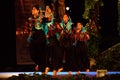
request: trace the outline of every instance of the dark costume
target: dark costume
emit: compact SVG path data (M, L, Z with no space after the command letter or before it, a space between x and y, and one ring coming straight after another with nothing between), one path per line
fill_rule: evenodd
M60 25L62 29L62 30L59 36L60 36L60 45L62 50L63 56L64 70L66 71L70 71L74 69L74 66L73 59L74 61L73 57L74 58L73 54L74 56L73 49L72 43L73 43L71 38L72 30L72 22L70 18L69 19L67 23L64 23L64 21L61 22Z
M75 33L76 37L75 44L75 58L76 62L75 60L76 65L76 69L77 71L82 70L90 69L89 68L89 64L90 66L88 57L87 53L88 55L87 51L87 47L86 42L88 39L87 35L86 37L87 33L84 29L84 31L82 30L80 31ZM82 27L82 29L83 29L83 28Z
M42 72L44 72L46 67L46 35L47 31L46 33L47 29L46 31L47 27L44 21L40 23L40 22L33 21L32 32L31 36L28 37L29 45L30 54L32 59L35 63L37 65L39 65L39 70Z
M62 54L60 46L58 39L58 36L57 36L59 32L59 31L56 27L58 23L54 22L52 24L48 26L49 28L48 33L49 39L48 37L49 45L48 43L47 48L48 54L47 52L48 55L48 59L47 57L48 61L47 61L49 65L52 65L50 66L53 70L57 70L62 67L63 67L62 64Z

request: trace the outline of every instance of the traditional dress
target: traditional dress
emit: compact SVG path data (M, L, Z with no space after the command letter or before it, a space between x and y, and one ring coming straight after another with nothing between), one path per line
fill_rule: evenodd
M74 53L73 52L72 41L71 37L72 31L72 21L70 17L68 21L66 24L63 20L60 24L60 25L62 29L62 30L59 36L60 38L59 42L60 40L60 45L62 50L63 56L64 70L67 71L71 71L73 68L73 59L74 61L73 57Z
M88 39L89 41L89 37L87 36L88 34L85 29L85 27L82 27L82 30L78 31L80 32L75 32L74 36L75 34L75 58L76 62L75 60L76 65L76 69L77 71L82 70L90 69L89 68L89 62L87 50L87 46L86 43Z
M62 64L62 54L60 46L58 39L58 35L59 31L56 26L59 24L57 23L53 20L52 20L51 24L49 21L48 26L48 34L49 38L48 36L49 45L48 43L47 46L48 54L47 52L48 56L47 54L48 58L47 59L49 60L47 61L49 65L52 69L57 71L59 68L63 67Z
M29 47L30 53L32 60L36 63L34 64L39 65L39 69L42 73L43 72L45 71L46 63L46 50L45 52L46 48L46 36L48 29L47 31L47 27L45 23L43 22L39 22L40 18L39 15L37 18L34 19L37 19L32 22L33 25L32 26L32 33L29 37L28 39L29 43Z

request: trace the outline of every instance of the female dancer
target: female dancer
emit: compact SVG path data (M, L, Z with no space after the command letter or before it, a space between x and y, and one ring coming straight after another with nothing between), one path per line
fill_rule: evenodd
M90 38L85 28L86 27L83 27L82 23L78 22L77 21L77 26L75 30L74 36L75 44L75 58L76 62L75 60L76 66L76 68L79 74L80 70L86 70L88 73L89 69L89 61L88 57L87 53L88 55L87 51L87 47L86 43Z
M39 70L43 73L41 74L45 74L46 62L46 50L45 52L46 46L46 36L48 29L47 31L47 27L43 19L41 19L39 13L40 15L39 6L40 5L34 5L32 9L32 17L29 18L30 22L32 22L32 30L28 38L29 46L30 54L32 59L35 63L37 66L36 65L36 70Z
M59 25L56 21L53 15L51 8L47 6L47 7L49 10L48 9L49 13L47 14L46 12L48 20L47 24L48 28L48 34L47 41L48 39L47 50L47 55L48 59L47 57L47 62L50 68L51 67L53 70L53 76L56 76L58 71L59 72L64 69L61 67L63 67L62 64L62 54L60 46L58 39L58 35L59 31L58 27Z
M63 19L60 23L60 26L62 30L59 36L60 45L62 50L63 56L64 69L67 71L69 71L71 74L71 70L73 70L73 65L74 65L72 61L73 61L73 56L74 52L73 54L72 40L71 37L73 24L71 19L69 15L68 14L64 14Z

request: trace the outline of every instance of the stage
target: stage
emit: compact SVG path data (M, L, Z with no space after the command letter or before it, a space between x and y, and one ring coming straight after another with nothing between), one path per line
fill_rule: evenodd
M41 72L0 72L0 78L8 78L14 76L19 76L19 74L26 74L30 76L35 75L33 74L37 74L41 75ZM95 71L92 71L88 72L80 72L80 74L82 74L86 75L90 77L98 75L97 74L97 72ZM110 75L115 74L119 74L120 76L120 71L108 71L106 74ZM59 72L61 73L57 73L57 76L68 76L68 72ZM52 72L48 72L47 76L48 75L52 75ZM72 75L76 75L76 72L72 72Z

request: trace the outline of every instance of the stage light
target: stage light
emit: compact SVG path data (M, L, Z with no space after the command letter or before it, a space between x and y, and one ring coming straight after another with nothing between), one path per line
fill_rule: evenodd
M70 7L66 7L67 12L69 9L70 11Z
M103 77L107 74L107 70L97 70L96 72L96 76L99 77Z

